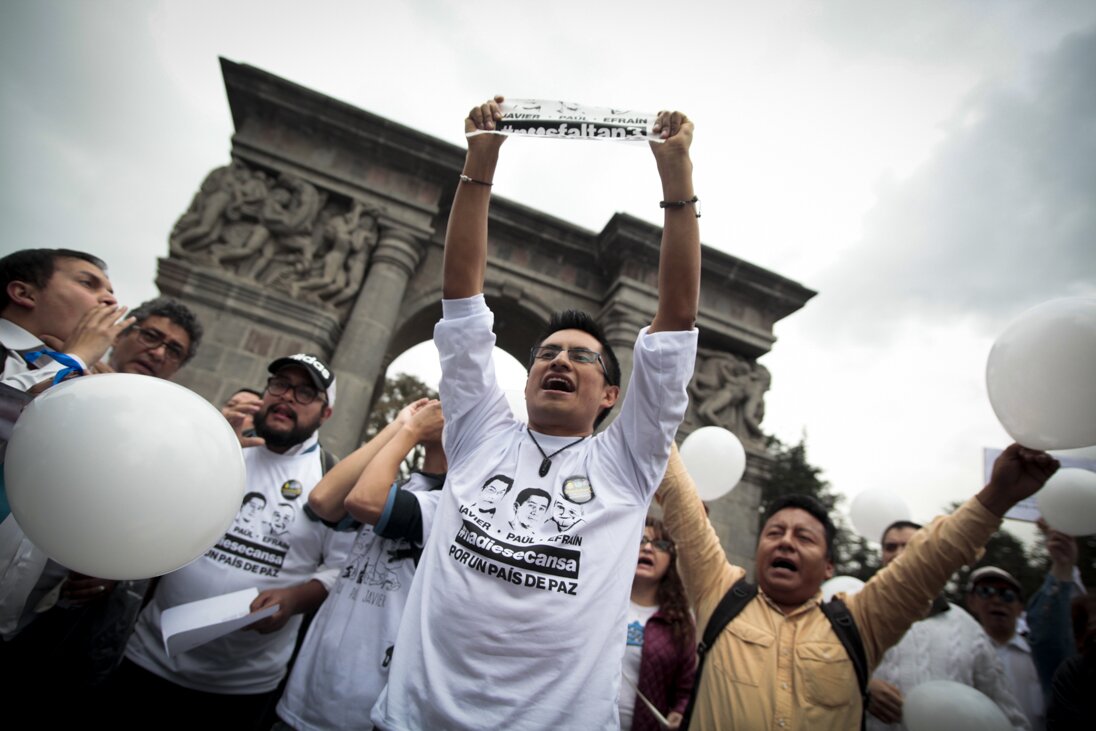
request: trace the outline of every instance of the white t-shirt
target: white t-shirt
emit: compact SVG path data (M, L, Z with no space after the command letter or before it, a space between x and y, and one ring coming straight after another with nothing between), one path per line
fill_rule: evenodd
M330 591L339 569L322 567L343 565L354 537L352 533L337 532L305 514L308 494L320 479L322 471L316 435L281 456L262 446L243 449L247 484L244 504L225 536L203 556L183 568L162 577L127 646L126 657L137 665L178 685L200 691L224 694L256 694L274 690L286 671L302 616L293 616L281 630L267 634L241 629L170 659L165 652L160 623L162 610L181 604L252 587L262 590L294 586L316 578ZM262 501L250 496L252 492L261 494Z
M278 716L298 731L326 731L330 729L372 729L369 711L387 680L396 635L415 571L412 545L407 539L388 539L377 535L372 525L363 525L359 530L348 559L332 591L313 620L277 709ZM441 490L433 490L434 481L414 473L402 489L414 495L421 511L423 544L428 538Z
M625 650L622 663L622 675L625 680L620 686L618 701L621 731L630 731L634 714L634 708L637 697L636 687L638 683L643 647L645 624L658 610L658 606L642 606L630 600L627 617Z
M444 444L450 467L432 533L413 583L386 688L372 711L373 723L389 731L420 729L473 729L618 728L617 702L623 644L620 637L635 567L635 544L641 534L647 508L664 472L671 442L687 405L686 385L693 374L697 331L641 333L635 348L632 379L619 416L608 429L556 454L545 477L538 476L543 457L522 423L515 420L493 373L493 318L481 295L463 300L443 302L444 317L433 333L442 364L441 399L446 419ZM581 507L580 519L562 533L553 523L552 504L561 499ZM536 434L543 452L552 454L575 439ZM535 525L517 504L523 493L541 509ZM492 495L500 483L512 483L503 496ZM495 512L482 512L489 498Z

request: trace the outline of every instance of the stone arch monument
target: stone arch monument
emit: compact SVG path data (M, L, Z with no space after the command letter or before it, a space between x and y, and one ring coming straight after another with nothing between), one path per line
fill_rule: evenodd
M158 261L157 284L162 293L182 300L199 314L208 331L201 351L175 380L219 404L240 386L261 387L267 362L281 355L309 350L329 358L339 377L338 399L334 415L323 428L324 444L344 456L359 444L376 391L390 362L409 347L430 338L439 315L444 227L463 163L464 150L248 66L220 60L235 128L230 161L209 173L169 236L169 256ZM616 214L600 232L592 232L495 195L492 205L485 294L495 314L498 346L525 363L530 345L552 311L575 306L596 315L618 355L627 382L635 334L655 315L659 228L626 214ZM797 283L709 247L704 247L700 316L701 344L687 418L679 436L708 423L728 427L741 438L751 458L741 487L712 505L712 518L733 560L752 565L759 483L768 471L761 426L769 372L755 361L773 347L773 323L800 308L815 293Z

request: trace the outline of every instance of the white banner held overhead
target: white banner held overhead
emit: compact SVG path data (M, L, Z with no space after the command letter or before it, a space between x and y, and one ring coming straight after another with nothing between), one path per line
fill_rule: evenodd
M488 133L548 138L571 139L590 139L641 142L650 141L663 141L652 131L658 114L618 108L584 106L568 102L528 99L515 99L499 104L504 117L496 123L496 129L490 132L478 130L468 133L468 137Z

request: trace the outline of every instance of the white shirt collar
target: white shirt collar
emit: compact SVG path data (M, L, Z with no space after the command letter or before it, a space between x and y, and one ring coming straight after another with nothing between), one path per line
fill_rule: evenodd
M13 350L24 350L44 345L41 340L22 327L9 320L0 317L0 340L6 348Z

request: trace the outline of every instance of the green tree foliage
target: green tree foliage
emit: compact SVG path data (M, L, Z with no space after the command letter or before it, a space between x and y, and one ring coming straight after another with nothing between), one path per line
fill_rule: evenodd
M848 524L840 508L845 497L834 492L829 482L822 478L822 469L808 463L805 439L794 445L787 445L774 437L769 437L767 445L773 461L771 473L761 488L761 496L759 522L769 504L778 498L792 494L807 494L819 500L827 509L837 528L834 561L836 575L853 576L865 581L874 574L879 565L879 553L869 542L855 533Z
M972 569L983 566L995 566L1008 572L1020 582L1025 598L1030 597L1038 588L1045 577L1047 566L1042 562L1046 555L1039 550L1039 546L1028 548L1017 536L1002 528L994 534L986 545L984 556L973 566L964 567L951 579L946 590L947 598L957 604L964 605L967 583ZM951 505L951 512L958 507L958 503Z
M396 418L401 409L421 398L437 399L439 394L415 376L405 373L400 373L393 377L386 377L380 394L374 403L367 423L366 438L372 438ZM406 477L413 470L421 466L425 451L420 445L416 445L404 461L400 472Z

